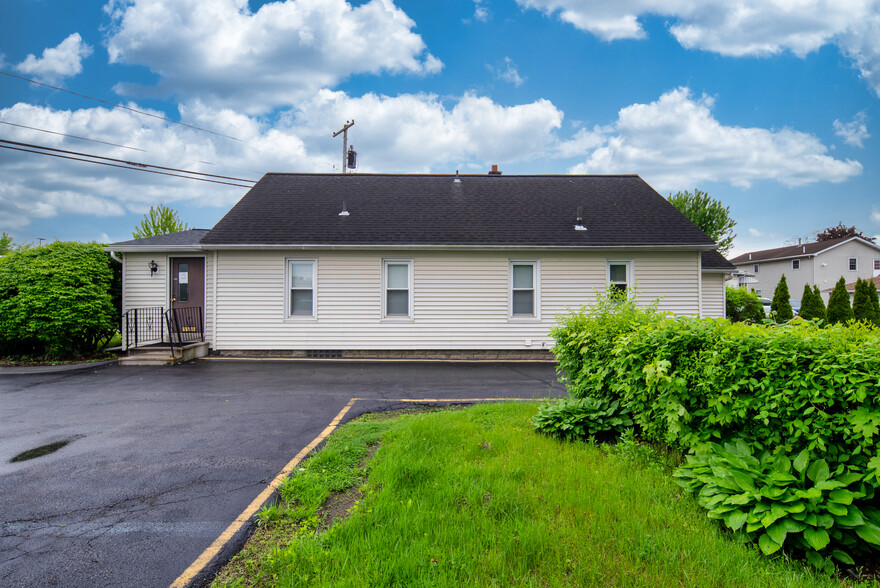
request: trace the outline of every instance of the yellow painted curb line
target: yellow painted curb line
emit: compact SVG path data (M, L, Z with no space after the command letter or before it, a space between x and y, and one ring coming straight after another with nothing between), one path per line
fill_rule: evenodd
M302 460L337 428L345 415L358 400L376 400L386 402L423 403L440 402L478 402L497 401L538 402L546 399L500 398L433 399L391 399L387 398L371 399L351 398L347 405L343 408L323 431L308 445L301 450L279 473L269 484L197 559L171 584L169 588L183 588L197 576L210 562L230 539L251 519L280 484L291 474L293 470Z
M306 455L318 445L338 427L345 414L351 409L357 398L352 398L323 431L308 445L301 450L251 503L191 565L171 584L171 588L183 588L204 569L223 547L256 513L274 491L290 474Z

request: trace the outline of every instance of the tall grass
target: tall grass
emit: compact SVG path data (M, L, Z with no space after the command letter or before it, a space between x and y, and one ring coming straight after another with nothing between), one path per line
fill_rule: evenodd
M718 528L675 484L664 467L644 459L636 449L607 450L587 443L563 443L533 432L529 421L537 409L532 404L479 405L466 410L416 414L383 424L382 444L372 461L363 496L348 518L326 531L289 532L289 525L268 525L257 533L285 532L287 546L258 538L268 549L247 551L240 556L253 562L248 573L222 575L220 585L277 584L283 586L838 586L839 582L817 576L795 563L762 557L757 550ZM376 423L371 423L370 435L376 435Z

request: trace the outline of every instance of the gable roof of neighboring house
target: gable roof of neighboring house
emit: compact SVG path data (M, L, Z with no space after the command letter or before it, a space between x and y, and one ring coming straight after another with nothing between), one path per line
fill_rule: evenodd
M704 272L721 273L730 273L735 272L737 268L720 253L717 250L701 251L701 268Z
M166 251L201 250L200 240L211 231L207 229L191 229L189 230L114 243L108 248L118 252L131 251Z
M859 242L878 250L880 249L876 244L856 236L852 236L823 241L813 242L796 245L745 253L730 260L731 264L744 264L780 260L803 257L815 256L828 250L851 241Z
M586 247L607 248L640 247L704 250L714 249L715 243L637 175L597 176L531 176L375 174L296 174L267 173L200 242L205 249L312 247L380 248L430 247L499 248ZM578 206L582 207L584 231L574 230ZM344 206L349 215L340 216Z

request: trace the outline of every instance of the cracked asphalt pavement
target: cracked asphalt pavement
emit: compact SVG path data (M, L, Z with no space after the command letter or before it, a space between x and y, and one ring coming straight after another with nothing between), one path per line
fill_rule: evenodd
M299 450L313 440L352 397L359 398L345 420L367 412L405 406L389 399L504 397L538 398L563 394L551 364L375 363L202 360L174 367L103 367L88 371L25 375L0 375L0 586L168 586L205 550ZM23 451L72 438L71 442L52 454L12 464L9 460ZM246 537L246 529L194 583L201 586Z

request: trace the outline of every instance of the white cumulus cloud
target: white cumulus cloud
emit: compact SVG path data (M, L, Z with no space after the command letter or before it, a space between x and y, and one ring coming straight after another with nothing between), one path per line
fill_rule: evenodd
M841 182L861 173L862 165L857 161L836 159L828 155L827 148L814 135L789 129L773 130L722 125L712 114L714 99L704 95L695 99L688 88L678 88L662 95L657 101L647 104L633 104L620 110L616 121L602 145L591 152L586 160L572 169L572 173L638 173L656 188L662 190L680 189L706 182L726 182L736 186L748 187L757 180L773 180L790 187L822 181Z
M422 38L412 30L416 24L390 0L373 0L354 6L343 0L289 0L265 4L255 12L250 11L247 0L111 0L106 9L113 22L107 45L111 63L143 64L159 75L158 87L150 91L178 95L185 102L195 97L217 106L229 106L250 114L267 112L278 106L289 106L320 89L333 86L350 75L383 72L425 75L436 73L442 68L442 62L428 52ZM116 90L124 95L146 90L130 84L119 84Z
M871 137L867 130L867 117L864 111L860 111L850 122L842 123L836 119L833 123L833 128L836 135L842 138L849 145L861 148L864 146L863 141Z
M521 6L542 11L546 14L557 14L561 20L607 41L645 38L647 33L638 19L651 15L668 18L670 32L682 46L732 56L764 56L789 51L801 57L829 43L834 43L849 57L875 92L880 96L880 45L877 33L880 28L880 0L741 0L734 2L727 0L618 0L614 2L599 2L588 0L516 0Z
M16 70L24 74L30 75L44 82L55 84L66 78L79 74L82 70L82 60L91 55L93 51L92 47L85 43L79 33L74 33L65 38L57 47L44 49L40 58L32 54L28 55L25 60L15 66Z
M497 67L487 64L487 69L498 79L512 84L517 87L521 86L526 81L519 73L516 63L509 57L505 57L502 65Z

